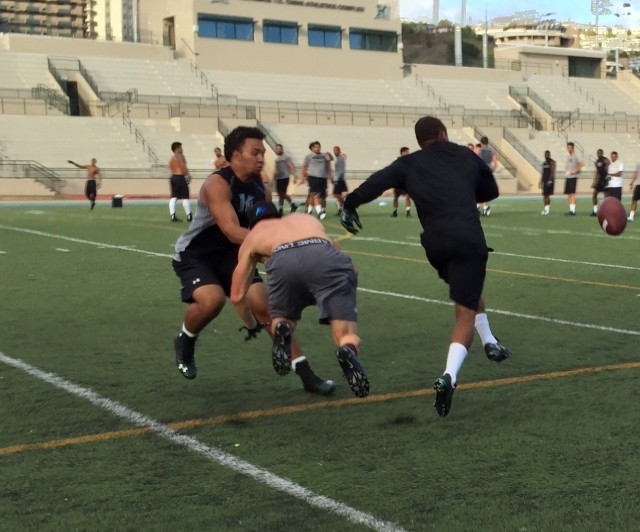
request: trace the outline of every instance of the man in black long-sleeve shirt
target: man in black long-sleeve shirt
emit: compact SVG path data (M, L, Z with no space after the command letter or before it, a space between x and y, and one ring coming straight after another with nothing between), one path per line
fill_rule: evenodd
M446 127L438 118L426 116L420 119L415 126L416 137L421 150L400 158L389 166L373 174L346 198L341 219L343 226L352 233L357 233L361 225L355 209L360 205L371 201L390 188L404 188L413 200L422 226L421 242L430 263L450 288L450 296L455 304L455 323L451 336L445 373L435 381L436 398L434 405L440 417L448 414L459 371L465 359L473 338L474 328L478 331L489 359L498 363L512 355L495 337L490 329L482 297L488 250L476 207L477 203L487 202L499 197L498 187L491 171L483 161L466 147L449 142Z

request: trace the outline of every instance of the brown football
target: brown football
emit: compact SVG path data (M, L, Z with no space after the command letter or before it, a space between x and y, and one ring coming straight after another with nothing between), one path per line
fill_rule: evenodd
M627 222L627 214L623 205L617 198L611 197L606 197L601 203L598 210L598 220L603 230L608 234L614 236L620 235L625 229Z

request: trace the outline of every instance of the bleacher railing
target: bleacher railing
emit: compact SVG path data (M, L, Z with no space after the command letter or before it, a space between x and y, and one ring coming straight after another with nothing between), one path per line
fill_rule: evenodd
M53 170L44 166L36 161L30 160L15 160L5 159L0 161L0 176L6 178L17 178L32 179L44 185L56 195L60 194L65 185L64 179Z

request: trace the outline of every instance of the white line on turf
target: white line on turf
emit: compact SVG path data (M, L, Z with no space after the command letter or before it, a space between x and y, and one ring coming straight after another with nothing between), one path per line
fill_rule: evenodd
M382 521L371 515L329 498L318 494L287 479L274 475L267 470L254 465L220 449L209 446L192 437L182 434L159 422L106 397L100 395L90 389L79 386L53 373L46 372L20 360L8 356L0 352L0 361L84 400L116 416L141 427L149 429L162 438L199 454L220 465L231 469L277 490L302 500L311 506L334 513L354 523L363 525L378 531L401 532L405 530L394 523Z
M628 330L605 326L575 322L546 317L487 308L488 314L495 314L531 320L542 321L559 325L566 325L579 328L610 332L635 336L640 336L640 331ZM359 287L358 291L368 293L424 302L451 306L454 304L449 301L445 301L426 298L418 296L401 294Z
M10 230L65 240L99 247L133 252L153 256L170 258L174 255L159 253L137 249L126 246L118 246L112 245L53 234L40 231L10 226L0 225L0 229L5 229ZM640 332L628 330L556 319L541 316L529 315L502 310L490 309L491 313L547 322L562 325L566 325L581 328L606 331L632 335L640 335ZM364 292L381 295L386 295L394 297L445 305L451 305L451 302L432 299L417 296L381 291L359 287L358 290ZM373 238L362 239L364 240L386 242L391 242L402 244L413 245L405 242L387 241L380 240ZM617 267L614 265L601 264L591 263L578 263L582 264ZM529 257L543 260L548 259L543 257ZM633 267L617 266L621 268L638 269Z

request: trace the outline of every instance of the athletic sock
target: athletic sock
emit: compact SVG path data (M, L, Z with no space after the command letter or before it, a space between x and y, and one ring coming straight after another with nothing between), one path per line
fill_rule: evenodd
M570 212L571 212L575 214L576 212L576 204L570 204L569 207Z
M598 210L598 206L597 205L593 205L593 212L597 214Z
M182 329L182 333L188 337L193 339L197 338L198 335L191 332L187 329L184 323L183 322Z
M175 215L176 211L177 198L171 198L169 202L169 207L170 213L173 217Z
M465 346L456 342L450 344L447 358L446 367L444 373L448 373L451 378L451 383L455 386L457 379L457 375L465 360L468 352Z
M186 214L189 215L191 214L191 207L190 200L188 199L183 199L182 202L183 207Z
M483 346L489 343L497 343L497 339L495 337L492 333L489 325L488 318L486 313L478 313L475 318L475 327L481 339Z

